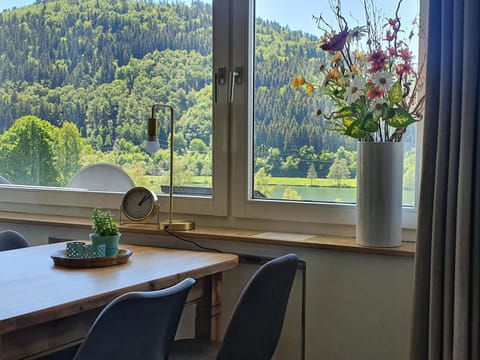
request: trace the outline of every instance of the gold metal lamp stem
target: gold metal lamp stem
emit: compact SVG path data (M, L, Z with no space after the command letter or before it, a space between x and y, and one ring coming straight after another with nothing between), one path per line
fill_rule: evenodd
M185 231L194 229L195 223L192 221L180 219L173 219L173 192L174 158L174 110L172 106L163 104L154 104L152 107L152 115L151 119L154 119L154 113L156 107L162 108L169 109L170 113L170 164L169 187L169 216L168 221L159 221L159 229L167 231Z

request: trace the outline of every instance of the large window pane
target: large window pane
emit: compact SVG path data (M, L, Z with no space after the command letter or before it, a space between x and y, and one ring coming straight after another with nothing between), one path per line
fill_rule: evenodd
M317 110L325 105L326 100L320 96L309 97L293 88L292 81L299 74L316 78L322 62L326 61L324 52L319 47L320 38L328 27L326 23L337 25L334 13L327 2L303 0L255 0L254 98L253 129L254 134L253 145L252 173L253 197L257 199L296 200L311 202L355 203L356 197L356 141L328 130L331 126L326 122L324 117L316 115ZM413 205L415 197L415 163L416 132L414 126L410 126L403 137L405 153L403 201L405 205ZM418 0L402 1L398 15L401 19L405 37L412 31L412 38L408 46L418 61ZM342 1L342 12L351 28L365 24L363 1L354 0ZM377 2L378 14L370 13L371 17L378 16L382 24L395 15L397 2ZM319 18L325 20L318 23Z
M169 166L169 120L161 110L155 111L160 123L160 151L150 157L145 150L147 120L150 116L151 106L156 103L169 104L175 108L175 175L174 183L182 192L193 193L190 187L201 188L196 194L205 195L212 191L212 1L62 0L43 2L30 0L5 3L0 16L0 175L4 182L23 185L66 186L78 170L95 163L107 163L121 166L137 185L144 185L159 193L168 192Z

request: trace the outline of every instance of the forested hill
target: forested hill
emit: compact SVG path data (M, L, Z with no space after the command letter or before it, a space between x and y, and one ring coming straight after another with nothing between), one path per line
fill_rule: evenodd
M118 0L37 0L37 4L0 13L0 133L4 132L21 116L34 115L60 127L67 120L75 124L97 149L109 149L119 137L139 146L145 139L145 124L151 104L159 102L168 103L175 107L179 121L179 132L185 139L185 147L195 137L209 144L210 126L208 122L211 99L211 6L195 0L190 6L178 3ZM255 117L258 127L257 142L266 150L273 147L280 149L284 158L310 142L318 152L324 146L335 148L336 139L323 134L321 120L311 115L312 109L305 100L290 101L295 95L291 86L292 77L306 68L310 58L318 57L314 39L300 32L294 32L277 24L259 20L257 24L256 91Z
M209 11L208 6L199 1L192 6L159 4L150 2L119 0L64 0L43 2L18 10L6 12L0 15L0 51L2 55L0 66L0 83L9 80L31 83L38 83L51 88L68 85L81 86L104 83L113 81L117 68L128 64L131 58L141 59L146 55L156 50L161 51L167 49L183 50L194 49L204 56L211 54L210 38L211 34Z

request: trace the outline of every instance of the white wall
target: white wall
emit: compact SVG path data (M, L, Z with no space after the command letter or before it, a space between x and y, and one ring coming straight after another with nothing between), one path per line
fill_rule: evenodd
M268 245L205 240L199 242L203 245L241 254L273 257L289 252L296 252L306 264L306 359L347 360L403 360L407 358L410 327L411 305L413 286L413 258L305 248L295 248ZM281 360L292 360L301 359L301 334L302 274L298 272L292 293L281 339L275 358ZM89 231L75 229L0 223L0 229L13 229L23 233L31 243L35 245L46 243L49 236L71 239L87 239ZM237 296L257 266L249 264L242 264L236 269L224 273L224 295L222 324L228 324L228 318ZM131 234L124 234L121 242L183 248L193 248L189 244L163 236L143 236ZM188 335L189 311L187 310L180 333Z

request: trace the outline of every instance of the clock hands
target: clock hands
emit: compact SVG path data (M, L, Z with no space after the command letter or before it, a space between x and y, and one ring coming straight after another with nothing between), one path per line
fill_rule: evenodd
M145 200L146 201L150 196L150 194L145 194L147 195L143 195L145 196L139 201L138 206L141 206Z

